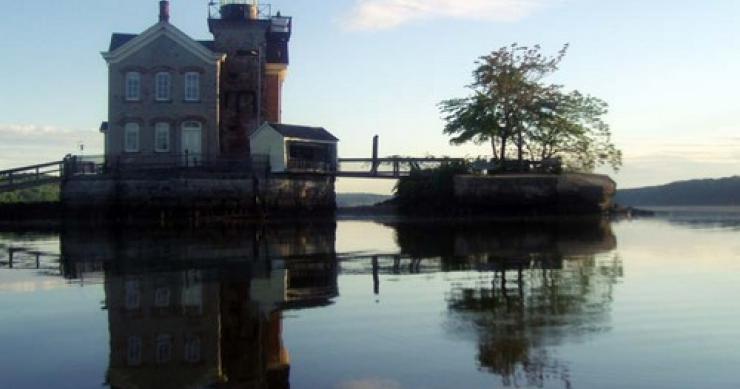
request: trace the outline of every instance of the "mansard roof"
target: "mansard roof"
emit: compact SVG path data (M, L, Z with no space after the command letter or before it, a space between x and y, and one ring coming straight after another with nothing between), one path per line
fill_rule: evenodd
M169 23L164 21L156 24L139 35L114 33L112 36L109 51L101 54L110 63L115 63L129 56L161 36L167 36L198 57L207 62L215 62L221 60L224 56L224 54L213 51L213 41L195 41L186 34Z

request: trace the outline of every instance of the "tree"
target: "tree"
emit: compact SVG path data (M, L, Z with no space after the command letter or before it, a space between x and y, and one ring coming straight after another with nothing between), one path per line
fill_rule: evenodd
M397 203L400 208L407 211L416 210L426 210L449 211L455 202L454 187L454 177L461 174L465 174L471 170L467 162L454 161L444 162L435 168L425 169L418 166L412 166L408 177L402 177L395 186L394 190Z
M539 118L535 125L529 127L526 146L531 160L543 160L555 158L563 159L566 167L570 170L579 171L592 171L599 165L609 165L617 171L621 164L622 153L611 143L611 131L609 125L603 120L603 116L608 112L608 105L603 100L574 91L566 94L556 88L547 96L548 108L540 110L538 114Z
M546 56L540 53L540 46L528 47L513 44L479 58L473 73L473 83L467 87L473 92L470 97L445 100L440 103L440 110L446 123L444 133L452 136L450 143L460 144L472 141L479 144L490 142L493 160L506 161L508 149L516 150L516 159L522 168L526 159L537 161L561 157L569 168L588 171L607 163L616 169L621 165L621 154L611 142L610 128L602 118L607 112L607 104L603 101L576 91L564 93L562 85L545 83L544 78L557 70L568 49L567 44L554 56Z

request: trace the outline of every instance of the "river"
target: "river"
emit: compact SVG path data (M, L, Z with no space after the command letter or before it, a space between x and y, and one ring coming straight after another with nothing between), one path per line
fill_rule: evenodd
M576 219L472 222L458 221L356 220L322 221L198 229L65 228L59 231L2 231L0 239L0 388L306 388L361 389L541 387L548 388L719 388L740 386L740 208L662 208L656 217L630 220Z

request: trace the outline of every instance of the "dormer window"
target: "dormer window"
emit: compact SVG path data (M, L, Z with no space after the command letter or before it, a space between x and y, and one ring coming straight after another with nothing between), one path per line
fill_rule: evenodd
M160 72L155 74L155 97L156 101L171 101L171 77L170 73L166 72Z
M139 101L141 92L141 77L140 73L136 72L127 72L125 76L125 97L126 101Z
M184 100L190 102L195 102L200 101L200 74L196 72L189 72L185 74L185 96Z

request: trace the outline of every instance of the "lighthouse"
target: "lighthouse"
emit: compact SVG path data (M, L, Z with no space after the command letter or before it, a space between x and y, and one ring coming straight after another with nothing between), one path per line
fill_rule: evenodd
M270 5L259 4L257 0L220 0L219 2L211 1L208 22L209 29L213 36L213 50L226 55L219 76L219 133L221 141L221 153L225 156L240 156L250 152L249 134L265 122L281 123L282 90L289 62L288 46L292 28L292 18L283 16L279 12L273 15Z

